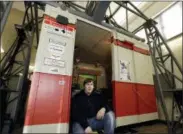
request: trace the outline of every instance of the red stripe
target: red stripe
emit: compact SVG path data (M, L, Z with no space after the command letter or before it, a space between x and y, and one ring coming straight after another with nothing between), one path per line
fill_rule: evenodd
M27 110L26 114L25 125L48 124L57 123L67 123L69 122L70 112L70 96L72 80L71 81L71 76L58 75L39 73L35 73L32 80L31 89L28 102Z
M114 44L117 44L115 45L120 46L128 49L133 50L133 44L129 42L125 41L121 41L116 39L115 41L114 39Z
M77 28L76 27L75 25L70 25L72 24L65 25L58 23L57 22L55 18L45 15L44 18L44 23L54 26L60 28L65 29L72 32L73 31Z
M114 94L113 99L114 97L113 103L115 111L115 113L117 117L126 116L143 114L157 112L156 101L154 85L143 84L135 83L129 83L123 82L113 81Z
M135 51L142 54L149 55L150 55L150 54L149 50L148 50L141 48L140 48L136 46L132 43L128 41L119 41L121 40L111 38L111 42L114 42L115 45L128 49Z
M133 46L133 50L142 54L149 55L150 55L150 52L147 50L140 48L139 48L135 46Z

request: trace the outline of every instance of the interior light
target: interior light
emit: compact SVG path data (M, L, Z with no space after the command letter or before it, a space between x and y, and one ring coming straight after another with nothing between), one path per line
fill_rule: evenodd
M1 46L1 50L0 53L4 53L4 50Z

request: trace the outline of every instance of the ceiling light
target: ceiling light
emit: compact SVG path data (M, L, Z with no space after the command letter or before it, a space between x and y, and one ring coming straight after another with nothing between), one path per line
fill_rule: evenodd
M31 66L30 64L29 69L29 70L33 71L34 70L34 66Z
M0 53L4 53L4 50L1 46L1 50Z

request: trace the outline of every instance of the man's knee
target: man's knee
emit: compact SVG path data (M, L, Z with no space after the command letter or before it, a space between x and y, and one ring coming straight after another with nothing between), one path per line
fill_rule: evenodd
M115 118L114 112L110 111L106 113L105 116L105 117L109 119L114 120Z
M84 129L82 127L79 123L73 123L72 128L72 132L75 133L84 133Z

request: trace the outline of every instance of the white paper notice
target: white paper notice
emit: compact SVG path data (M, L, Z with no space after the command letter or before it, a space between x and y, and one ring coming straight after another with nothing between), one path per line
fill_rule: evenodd
M56 66L61 67L65 67L65 62L63 61L50 58L44 58L44 64L50 66L54 66L52 67Z
M126 61L124 61L120 60L120 79L122 80L126 80L131 81L130 74L130 67L129 69L130 62Z

